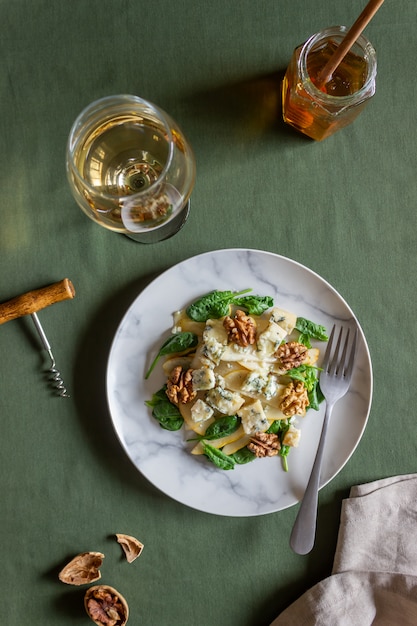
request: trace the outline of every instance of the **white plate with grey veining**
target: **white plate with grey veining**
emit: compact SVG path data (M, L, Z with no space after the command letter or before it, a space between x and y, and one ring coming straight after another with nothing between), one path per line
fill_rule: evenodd
M309 476L318 444L324 413L324 404L319 411L310 410L305 417L297 420L302 432L299 447L292 449L288 458L289 472L283 471L280 457L258 459L246 465L237 465L230 471L219 470L202 455L197 457L189 453L194 444L186 441L185 429L173 432L162 429L144 402L166 382L161 368L156 368L148 380L143 379L148 367L163 341L169 336L175 311L183 308L202 295L215 289L236 291L252 287L254 294L273 296L275 305L323 325L330 331L334 322L348 322L359 329L359 342L352 384L346 396L336 404L329 428L322 470L321 486L327 484L348 461L358 444L366 426L372 400L372 367L366 340L354 313L334 288L317 274L296 262L272 253L246 249L225 249L198 255L182 262L164 272L139 294L126 313L115 336L110 353L107 372L107 392L110 411L115 430L121 444L135 466L150 482L171 498L200 511L225 516L255 516L275 512L294 505L301 499Z

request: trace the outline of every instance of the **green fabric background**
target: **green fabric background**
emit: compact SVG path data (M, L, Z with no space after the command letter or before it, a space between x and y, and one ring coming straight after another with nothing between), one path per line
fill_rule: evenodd
M378 51L377 93L355 124L319 144L297 135L280 121L279 84L294 47L315 32L333 24L351 24L363 8L365 1L281 0L162 0L152 3L141 0L0 0L0 301L69 276L75 285L77 297L39 313L72 399L52 398L42 376L43 357L30 320L21 318L0 327L0 533L2 620L7 626L88 624L82 604L84 589L68 587L57 581L57 571L76 552L98 549L106 554L101 580L118 588L129 601L132 626L265 626L304 591L330 573L336 542L341 502L351 485L391 475L416 471L415 365L417 140L415 71L417 6L415 0L387 0L365 32ZM347 466L321 491L317 543L309 557L292 554L288 542L297 507L259 518L221 518L191 510L165 497L150 485L130 463L115 438L106 406L104 377L109 348L120 319L137 294L163 270L197 253L228 247L249 247L275 252L301 262L328 280L350 304L364 329L372 356L375 381L372 411L363 439ZM64 166L65 145L72 122L83 107L99 96L130 92L157 103L179 122L193 146L198 165L190 219L176 238L147 247L100 228L81 213L69 193ZM135 535L146 545L140 560L128 566L111 534L117 531Z

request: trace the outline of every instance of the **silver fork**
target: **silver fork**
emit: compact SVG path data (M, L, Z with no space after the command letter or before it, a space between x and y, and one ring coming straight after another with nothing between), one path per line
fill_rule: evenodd
M308 484L297 515L290 538L290 546L297 554L307 554L312 550L315 539L317 516L318 496L321 467L328 425L335 403L345 395L348 390L351 380L357 341L357 329L353 331L347 329L342 348L343 325L340 329L335 347L336 326L333 326L324 357L320 379L320 387L326 401L326 407L322 431L315 459Z

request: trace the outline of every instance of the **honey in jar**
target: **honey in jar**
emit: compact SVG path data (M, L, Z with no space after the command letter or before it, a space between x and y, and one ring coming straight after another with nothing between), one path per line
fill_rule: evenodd
M375 92L376 62L375 50L363 35L360 36L334 72L329 81L323 85L318 84L319 74L342 40L346 32L346 27L338 26L326 29L312 36L303 44L295 49L283 80L282 94L283 117L285 122L312 139L320 141L353 122Z

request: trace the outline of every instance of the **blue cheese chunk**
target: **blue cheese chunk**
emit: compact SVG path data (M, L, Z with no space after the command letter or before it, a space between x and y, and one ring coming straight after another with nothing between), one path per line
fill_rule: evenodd
M269 356L273 354L277 349L280 344L286 336L286 331L280 326L276 322L270 322L264 331L259 334L257 341L257 346L259 351L264 357Z
M221 320L207 320L203 333L203 355L210 359L216 364L218 364L226 348L228 341L228 337L226 329L224 328Z
M271 400L277 393L280 388L278 384L277 378L273 375L272 374L268 374L267 378L267 382L262 391L264 395L266 400Z
M233 392L217 385L216 387L208 391L206 395L206 401L211 407L223 414L228 415L234 415L240 408L244 404L244 400L237 392Z
M270 424L265 415L262 404L260 400L256 400L255 402L245 406L238 411L238 415L241 419L242 425L245 433L249 435L253 435L257 432L264 432L268 429Z
M277 324L288 334L292 332L296 324L297 316L293 313L284 310L277 307L274 307L271 312L269 320Z
M267 376L259 372L255 371L251 371L247 376L242 385L241 390L244 393L262 393L268 382Z
M194 422L202 422L207 420L211 418L214 412L213 410L207 403L200 399L198 399L191 408L191 417Z
M215 375L213 370L207 367L202 367L192 371L192 387L194 391L208 390L215 387Z

